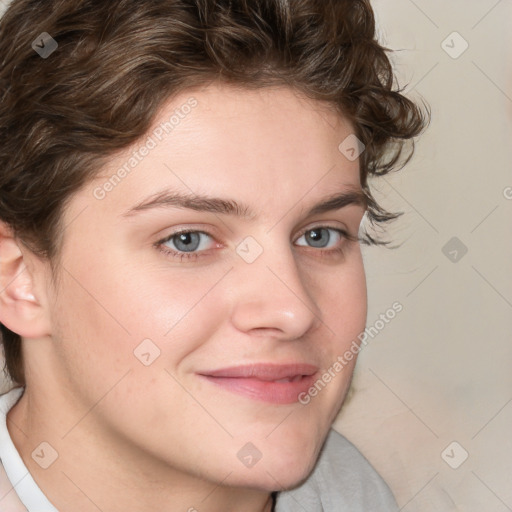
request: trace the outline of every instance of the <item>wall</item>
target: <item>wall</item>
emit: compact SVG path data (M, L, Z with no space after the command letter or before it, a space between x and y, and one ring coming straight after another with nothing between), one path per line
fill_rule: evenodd
M369 340L360 357L351 397L334 426L352 440L371 460L391 486L403 511L429 511L500 512L512 510L512 340L512 0L374 0L381 37L387 47L397 51L393 56L401 85L411 97L426 99L432 110L432 124L419 142L414 160L402 171L374 182L378 197L387 208L406 212L389 230L394 241L402 244L399 249L364 248L369 297L368 325L372 325L397 300L404 309Z

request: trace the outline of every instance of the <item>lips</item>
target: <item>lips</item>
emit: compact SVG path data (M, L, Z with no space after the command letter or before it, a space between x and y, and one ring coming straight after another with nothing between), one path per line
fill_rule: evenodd
M313 383L318 372L318 367L308 364L285 364L281 365L271 364L254 364L227 368L197 373L200 377L228 391L245 396L251 399L276 404L291 404L297 402L300 394L308 390Z

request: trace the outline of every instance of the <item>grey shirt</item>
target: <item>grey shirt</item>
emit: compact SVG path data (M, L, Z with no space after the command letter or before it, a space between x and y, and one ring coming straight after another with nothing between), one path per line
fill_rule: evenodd
M398 506L388 486L361 453L344 437L335 430L331 429L314 470L302 485L292 490L279 493L277 497L275 512L398 512Z

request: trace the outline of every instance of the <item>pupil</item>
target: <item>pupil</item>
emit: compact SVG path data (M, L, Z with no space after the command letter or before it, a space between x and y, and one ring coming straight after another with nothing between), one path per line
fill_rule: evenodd
M190 239L190 233L186 233L188 234L181 234L180 236L180 240L181 242L186 244L190 244L191 240Z
M328 230L323 228L319 228L321 229L316 229L310 230L307 236L312 246L317 247L324 247L329 241L330 236Z
M200 237L198 233L182 233L177 236L175 240L175 244L178 250L188 252L196 250L198 246L200 241Z

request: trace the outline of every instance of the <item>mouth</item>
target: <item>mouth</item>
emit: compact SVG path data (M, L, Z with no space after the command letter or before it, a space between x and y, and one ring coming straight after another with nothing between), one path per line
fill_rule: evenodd
M283 365L269 364L254 364L202 372L197 374L201 378L232 393L245 396L250 399L275 404L291 404L298 402L300 394L305 392L312 386L319 371L318 367L308 364L287 364Z

